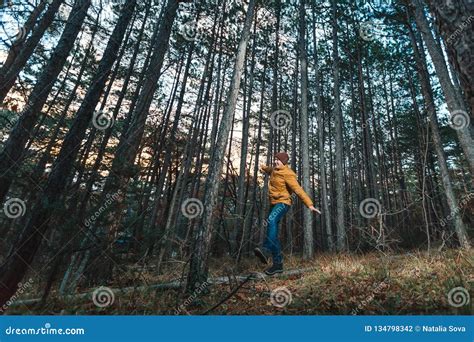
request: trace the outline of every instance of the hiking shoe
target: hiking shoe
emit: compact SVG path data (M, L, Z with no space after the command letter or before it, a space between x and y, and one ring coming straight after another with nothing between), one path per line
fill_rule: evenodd
M266 265L268 264L268 259L261 249L257 247L257 248L254 249L254 253L256 257L260 260L260 262Z
M283 271L283 265L281 264L273 264L271 267L266 270L265 269L265 274L269 275L273 275L278 273L282 273Z

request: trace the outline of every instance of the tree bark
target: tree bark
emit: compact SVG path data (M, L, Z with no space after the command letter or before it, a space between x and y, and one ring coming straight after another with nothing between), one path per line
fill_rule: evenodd
M325 147L324 120L324 113L322 97L323 97L321 81L322 77L319 65L318 49L316 33L316 23L314 3L312 1L312 25L314 49L315 86L317 107L316 107L318 131L318 137L320 164L320 177L321 199L320 199L322 214L322 220L325 230L327 242L327 246L330 252L334 250L334 244L331 223L331 218L328 203L326 166Z
M43 36L46 30L51 24L59 8L64 1L65 0L53 0L43 15L34 29L30 37L25 41L21 40L13 44L11 49L4 64L0 70L0 102L2 102L14 84L20 72L24 67ZM42 1L39 6L35 9L25 25L26 32L32 29L33 25L36 21L39 14L38 12L43 8L47 1ZM71 42L75 42L73 38Z
M442 178L442 183L445 191L446 197L451 214L453 218L454 232L460 245L464 248L469 248L470 244L462 218L459 212L459 205L453 190L451 177L449 171L446 160L446 156L443 148L437 120L436 112L431 85L425 59L422 51L418 46L415 36L409 23L408 24L408 29L414 55L420 79L422 93L426 108L429 125L431 129L434 148L435 149Z
M20 240L15 248L15 252L10 255L0 267L0 306L6 303L16 291L19 283L29 269L45 234L49 229L51 217L54 210L61 205L60 201L76 157L92 117L95 108L102 94L107 79L116 58L117 54L135 7L136 0L128 0L123 9L120 17L109 40L90 87L77 113L74 121L65 138L48 180L46 187L32 211L31 217L26 225Z
M451 118L455 118L459 111L467 117L468 111L464 104L459 98L449 76L449 74L440 45L436 42L433 36L424 12L423 4L421 0L411 0L415 9L414 11L416 23L426 44L436 71L442 90L443 91ZM471 134L469 125L461 125L455 130L458 136L460 143L470 167L472 175L474 172L474 143ZM474 73L474 63L471 70ZM473 53L470 57L474 57ZM474 23L474 16L472 20ZM474 43L472 47L474 50Z
M233 115L235 110L246 53L247 46L250 34L250 30L254 15L255 9L255 0L250 0L248 7L245 21L238 48L232 78L224 112L220 124L217 141L213 151L209 166L209 172L206 184L204 199L204 210L202 220L199 226L194 232L193 239L193 249L187 283L187 291L192 292L198 286L207 280L208 274L208 260L213 233L214 229L213 224L213 211L217 201L217 197L223 165L223 158L226 147Z
M138 168L135 164L135 160L140 146L145 128L145 124L157 85L166 52L168 48L169 40L173 23L175 19L178 5L177 0L168 0L165 8L163 17L161 21L156 24L161 26L153 46L153 51L149 65L137 101L136 106L133 110L132 120L128 129L122 137L116 151L111 170L103 190L103 194L119 194L116 201L114 208L97 220L98 223L103 224L108 227L109 231L108 235L110 243L118 231L123 208L124 196L123 190L126 190L129 180L139 172Z
M312 199L312 191L310 181L309 147L308 104L308 76L307 63L306 40L306 35L305 0L301 0L299 8L299 51L301 82L301 138L300 142L301 146L302 170L302 186ZM308 259L312 258L314 254L313 227L313 219L311 211L304 209L303 214L303 228L304 232L303 249L303 258Z
M474 41L473 37L474 27L474 2L466 0L452 1L454 0L427 0L430 8L435 16L439 31L445 42L448 55L454 67L458 74L460 83L470 107L470 119L472 125L474 110Z
M246 102L246 107L243 112L242 125L243 125L242 132L239 175L237 189L236 222L234 228L234 233L237 237L236 241L237 251L237 260L240 260L242 250L244 242L247 237L245 234L244 216L247 205L247 201L245 189L250 179L246 183L247 167L248 141L249 141L249 130L251 111L254 78L256 42L254 39L252 46L249 77L248 96ZM256 26L257 22L255 19L253 32L256 33Z
M337 0L332 0L332 21L333 61L334 93L334 115L336 134L335 148L336 160L336 204L337 208L336 219L337 239L336 244L338 251L342 251L347 248L346 241L345 218L344 208L345 202L344 195L344 182L343 139L343 120L341 107L340 94L339 65L337 15Z
M61 71L72 48L91 4L91 0L76 0L61 37L48 63L35 86L28 100L26 107L5 143L3 151L0 154L0 201L2 203L19 168L24 151L25 145L30 137L35 124L53 86L57 77Z

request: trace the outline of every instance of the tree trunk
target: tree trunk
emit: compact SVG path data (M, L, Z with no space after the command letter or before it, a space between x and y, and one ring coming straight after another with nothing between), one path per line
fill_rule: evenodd
M13 44L11 49L4 64L0 70L0 102L2 102L14 84L19 74L24 67L43 36L46 30L51 24L59 8L64 1L65 0L53 0L43 15L34 29L30 37L25 41L21 40ZM33 26L30 20L36 21L38 15L37 11L41 9L48 1L42 1L32 14L25 25L26 32ZM75 41L75 37L71 35L69 38L72 39L71 44ZM79 8L75 7L76 11ZM65 32L67 32L65 27Z
M28 100L26 107L5 144L3 150L0 154L0 202L4 202L3 201L19 168L25 145L29 138L43 106L47 99L48 95L54 84L57 77L61 71L72 48L91 4L91 0L76 0L58 44L50 58L48 63L35 86Z
M442 181L450 211L453 218L454 230L460 245L464 248L469 248L470 244L467 236L466 229L459 211L459 205L454 193L444 150L443 149L441 137L439 130L431 85L425 59L422 50L417 46L417 41L410 25L411 24L407 24L413 51L418 71L420 78L422 93L426 108L430 127L432 131L433 144L438 158L438 162L442 178Z
M446 44L446 49L449 57L454 67L458 74L461 86L464 91L467 100L470 106L470 120L472 125L474 110L474 41L473 37L474 27L474 2L467 0L460 0L456 1L450 0L427 0L431 11L434 13L439 30Z
M176 0L168 0L162 20L157 25L161 24L156 40L154 42L150 64L146 72L146 76L140 91L136 106L133 111L133 117L127 132L122 136L116 151L112 166L112 170L107 179L103 192L105 194L119 194L115 203L115 207L96 221L108 227L109 231L108 235L110 243L118 231L121 220L124 201L124 193L131 177L135 176L139 171L137 166L135 166L135 161L142 139L145 127L145 124L161 72L162 67L166 51L167 51L172 27L176 14L178 5Z
M248 178L246 183L247 167L248 141L249 141L249 129L251 112L254 77L256 42L254 39L252 47L250 66L249 79L250 77L247 95L246 107L243 112L244 117L242 118L243 122L241 146L239 175L237 189L236 221L234 228L234 233L237 237L237 260L240 260L241 255L244 242L247 237L245 234L244 216L247 203L245 188L250 180ZM257 21L254 21L254 33L255 35Z
M299 19L300 23L299 28L299 51L301 82L301 114L300 118L301 122L301 137L300 142L301 146L302 168L302 186L312 199L312 191L310 181L309 147L308 104L308 76L307 63L306 40L305 0L301 0L299 8ZM311 211L304 209L303 214L303 228L304 232L303 249L303 258L308 259L312 258L314 254L313 227L313 219Z
M229 135L230 127L237 100L249 36L255 10L255 0L250 0L242 33L238 48L230 87L225 109L220 124L217 141L213 151L209 166L209 172L206 184L204 199L204 210L202 220L199 226L194 232L193 239L193 250L187 284L187 291L191 293L194 289L207 280L208 274L208 260L213 232L213 210L217 201L217 197L223 164L223 157Z
M337 25L337 0L332 0L332 20L333 62L334 92L334 115L336 134L335 148L336 160L336 201L337 208L336 219L337 239L336 243L338 251L342 251L347 248L346 243L345 217L344 208L344 177L343 173L344 169L343 154L343 120L341 107L340 94L339 65L339 61Z
M78 152L93 115L94 110L102 94L108 76L116 58L117 54L135 7L136 0L128 0L123 9L120 17L109 40L90 87L77 113L74 121L65 138L48 180L45 190L33 209L31 216L15 249L15 253L11 254L0 267L0 306L6 303L16 291L20 282L31 265L44 236L49 229L51 217L54 209L61 206L61 198Z
M456 115L466 115L464 119L467 119L467 109L462 101L458 101L459 99L453 84L452 84L442 51L440 46L435 40L430 29L429 24L424 13L423 3L419 0L411 0L415 8L415 17L416 23L420 31L428 49L444 94L454 127L467 160L470 166L471 172L474 175L474 143L471 134L469 125L456 125ZM472 64L471 71L474 72L474 64ZM471 57L474 57L474 55L471 50ZM474 44L470 46L474 49ZM474 81L473 77L470 81ZM474 16L472 20L474 23Z
M312 1L312 26L314 46L314 58L315 80L315 85L317 108L316 110L317 114L318 136L320 164L320 186L321 190L320 199L322 215L322 221L324 224L327 242L327 244L329 251L334 251L334 244L331 223L331 218L328 203L327 184L326 165L325 150L324 117L323 119L324 113L322 97L321 73L319 65L318 48L316 34L316 28L315 23L316 23L314 3Z

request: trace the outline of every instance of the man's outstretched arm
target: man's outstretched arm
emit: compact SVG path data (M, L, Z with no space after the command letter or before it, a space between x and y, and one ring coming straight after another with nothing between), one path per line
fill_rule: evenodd
M291 190L295 193L297 194L297 195L309 209L316 212L321 213L318 209L314 207L313 201L311 199L304 190L299 184L296 178L296 174L293 173L286 178L286 183Z

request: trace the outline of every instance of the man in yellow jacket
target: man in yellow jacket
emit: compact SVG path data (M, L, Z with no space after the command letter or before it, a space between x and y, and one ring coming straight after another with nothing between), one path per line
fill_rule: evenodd
M275 162L273 167L261 165L261 170L270 175L269 186L269 196L271 207L270 213L267 221L268 225L266 239L263 245L263 251L258 247L254 249L254 253L262 263L268 264L268 259L265 252L271 252L272 256L273 265L264 272L268 275L272 275L283 272L281 248L278 236L278 225L280 221L289 209L292 203L292 193L296 194L310 210L319 213L321 212L313 206L313 202L303 189L299 184L295 172L289 168L287 164L289 159L288 153L283 152L275 154Z

